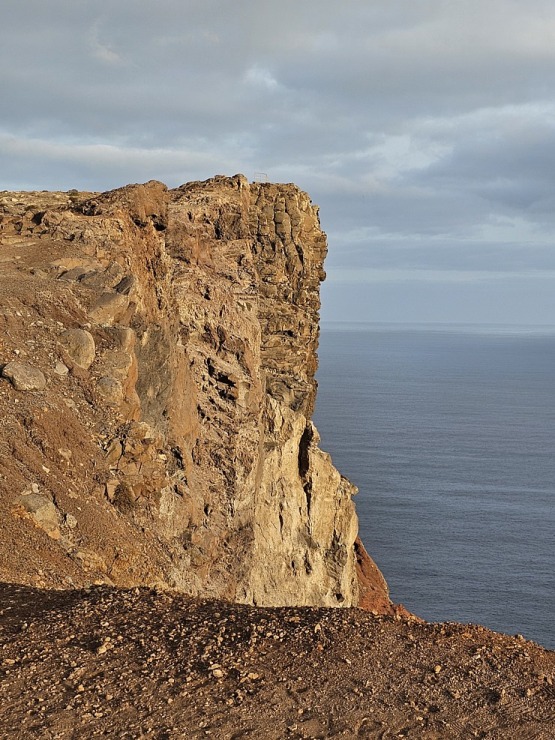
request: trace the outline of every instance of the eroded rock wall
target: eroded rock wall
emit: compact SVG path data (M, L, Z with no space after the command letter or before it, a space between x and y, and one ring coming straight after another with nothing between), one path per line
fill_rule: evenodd
M82 584L97 580L119 584L156 583L199 594L258 604L354 605L359 601L353 486L335 470L328 455L318 448L318 434L310 420L316 392L319 292L327 243L310 198L292 185L250 184L241 176L187 184L171 191L157 181L104 193L0 193L0 285L3 297L0 367L17 361L44 374L45 387L27 391L18 390L8 372L0 381L0 408L4 416L0 473L2 528L0 577L40 585ZM389 603L384 586L381 610Z

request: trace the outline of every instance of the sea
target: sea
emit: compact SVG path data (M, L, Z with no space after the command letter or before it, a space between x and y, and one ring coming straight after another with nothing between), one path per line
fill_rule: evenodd
M392 599L427 620L480 624L508 634L518 634L555 650L555 326L414 325L323 322L319 346L318 394L314 419L321 435L321 448L331 453L335 466L360 489L355 499L363 542L387 579Z

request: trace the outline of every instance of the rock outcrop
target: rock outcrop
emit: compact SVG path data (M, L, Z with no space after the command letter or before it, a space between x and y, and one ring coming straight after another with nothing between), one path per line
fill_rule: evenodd
M151 584L173 587L193 595L214 596L257 605L357 605L363 592L366 608L392 610L385 585L378 575L360 591L357 570L375 573L363 548L355 547L357 520L352 500L355 488L335 470L329 456L318 448L319 436L310 419L316 395L319 291L327 245L315 205L293 185L249 184L242 175L187 184L171 191L157 181L104 193L0 193L0 364L5 378L0 379L0 517L0 578L39 586L86 585L94 581L120 585Z

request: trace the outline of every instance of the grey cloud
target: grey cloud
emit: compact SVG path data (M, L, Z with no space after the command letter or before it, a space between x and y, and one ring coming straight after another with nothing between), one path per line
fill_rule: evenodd
M524 278L507 281L489 280L448 282L430 281L406 282L402 280L365 283L351 283L347 292L341 283L331 281L324 284L322 292L322 318L326 321L358 321L467 323L524 324L553 324L552 318L555 313L555 295L550 281Z
M355 270L368 267L370 261L372 270L392 270L449 271L455 271L459 273L504 273L508 274L555 271L555 249L551 246L523 245L519 243L449 242L408 244L403 242L387 241L377 241L365 244L363 249L348 249L346 254L337 250L332 257L328 266L340 270Z

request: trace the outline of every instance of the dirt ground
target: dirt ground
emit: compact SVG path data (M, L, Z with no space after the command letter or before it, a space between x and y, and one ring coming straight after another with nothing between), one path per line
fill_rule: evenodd
M502 635L474 625L422 623L414 618L379 616L357 609L289 608L257 608L146 589L121 590L104 586L68 591L45 590L4 583L0 590L0 736L7 738L219 738L448 738L549 739L555 737L555 654L519 636Z

